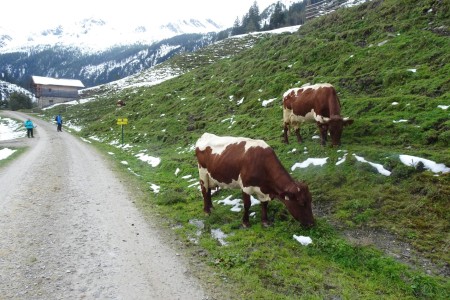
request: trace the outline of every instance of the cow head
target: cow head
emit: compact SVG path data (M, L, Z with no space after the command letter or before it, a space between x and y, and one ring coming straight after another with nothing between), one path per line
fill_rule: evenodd
M294 184L281 195L281 200L284 204L292 216L304 226L306 227L310 227L314 225L314 219L312 211L312 198L307 185L303 183L298 182Z
M339 146L341 143L341 138L344 127L353 123L353 120L348 118L343 118L337 115L335 115L328 118L323 118L323 121L317 122L320 132L322 145L325 145L327 138L327 134L329 130L332 146Z

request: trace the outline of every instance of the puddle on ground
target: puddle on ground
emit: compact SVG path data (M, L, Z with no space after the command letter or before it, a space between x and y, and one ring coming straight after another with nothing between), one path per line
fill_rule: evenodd
M197 229L197 230L194 237L190 237L189 240L194 243L198 245L199 239L200 235L201 237L202 232L205 228L204 222L201 220L195 219L191 219L190 221L189 219L189 224L194 225ZM225 234L221 229L211 229L211 233L210 231L212 237L219 241L219 243L223 246L228 244L225 240L229 235Z
M211 231L211 235L216 239L217 239L222 246L229 244L224 240L224 239L229 236L227 235L220 230L222 229L212 229Z

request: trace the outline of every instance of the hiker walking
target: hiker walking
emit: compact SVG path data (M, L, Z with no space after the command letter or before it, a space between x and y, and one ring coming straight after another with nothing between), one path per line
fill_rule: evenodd
M34 138L33 131L33 129L37 126L34 126L33 122L28 118L24 123L24 125L27 130L27 137L29 138L31 138L29 137Z
M62 132L62 122L63 122L62 118L60 114L59 114L55 117L55 121L57 122L57 132Z

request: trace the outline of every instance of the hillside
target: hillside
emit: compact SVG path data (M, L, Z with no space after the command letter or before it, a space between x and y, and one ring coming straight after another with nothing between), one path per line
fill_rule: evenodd
M176 232L184 248L195 260L205 263L210 273L201 274L209 284L221 284L241 299L448 299L450 291L449 276L449 219L450 173L436 172L422 163L414 167L401 163L401 154L426 159L450 167L450 121L448 108L450 104L449 2L437 0L416 1L374 0L356 7L344 9L309 22L294 33L258 35L249 48L245 46L245 39L232 39L236 52L218 56L208 47L192 54L178 55L165 62L163 67L179 71L175 77L155 85L135 86L124 89L103 87L89 92L92 101L72 106L58 106L43 113L50 121L56 113L62 112L67 127L80 128L78 134L124 164L117 165L148 193L140 205L150 213L157 213L164 219L163 224ZM311 229L302 229L279 202L270 202L269 209L273 226L264 229L259 222L259 206L251 207L256 214L250 229L240 229L241 213L230 212L230 207L215 202L215 209L209 217L203 216L201 194L198 190L197 167L192 146L203 132L263 139L270 144L294 178L305 181L311 190L317 225ZM330 82L338 90L344 115L355 119L354 124L344 129L341 148L322 147L313 136L318 133L314 125L302 127L303 144L282 144L281 96L287 89L307 83ZM324 165L300 169L291 167L310 158L326 158ZM222 190L214 195L213 201L240 198L240 191ZM125 145L121 145L121 131L116 118L128 118L130 124L125 126ZM294 240L293 235L311 236L313 243L305 248ZM143 157L158 157L162 163L153 165L143 161ZM225 236L226 246L213 237L218 230ZM375 164L380 165L391 174L387 176L377 171ZM115 105L117 99L123 99L127 105L119 109Z

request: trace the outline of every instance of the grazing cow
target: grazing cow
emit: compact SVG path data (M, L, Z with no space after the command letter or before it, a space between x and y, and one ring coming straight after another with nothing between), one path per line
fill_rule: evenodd
M330 84L325 83L306 86L299 88L293 88L284 93L283 98L284 143L288 143L288 133L290 124L294 128L299 144L303 141L300 135L300 124L306 122L316 122L320 132L322 146L326 144L328 130L330 133L332 146L336 146L340 145L341 136L344 126L352 124L353 120L340 117L340 103L335 88Z
M268 226L267 210L268 202L276 197L285 205L292 216L304 226L313 226L314 220L311 205L312 198L307 185L293 180L289 174L282 165L271 147L263 141L240 137L221 137L205 132L196 143L196 156L198 160L200 183L204 201L204 212L210 215L212 206L211 197L211 188L219 187L226 188L238 188L242 190L244 208L243 227L250 227L249 212L251 204L250 195L254 193L261 202L262 214L262 222L264 226Z

